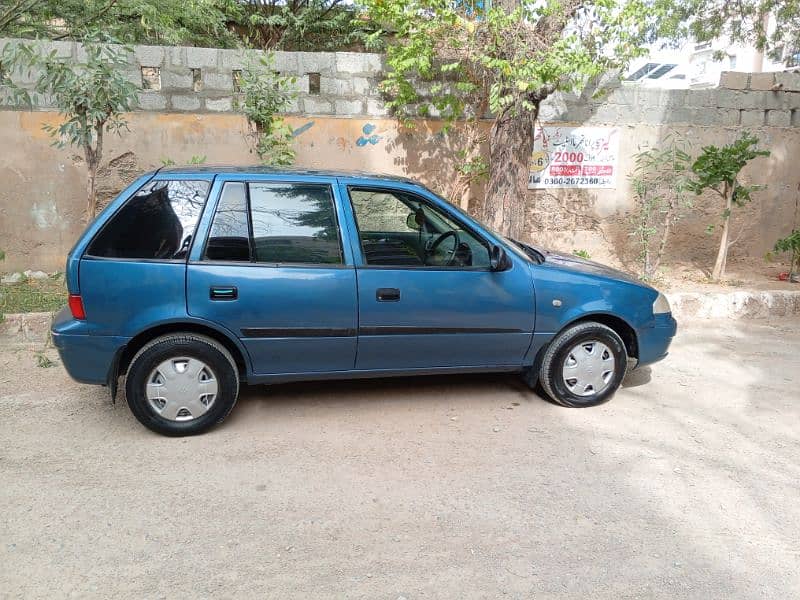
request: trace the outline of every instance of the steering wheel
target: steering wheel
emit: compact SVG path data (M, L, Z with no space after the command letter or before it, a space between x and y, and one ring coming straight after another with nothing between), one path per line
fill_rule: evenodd
M452 266L455 260L460 244L460 239L456 230L451 230L445 232L436 238L432 243L426 244L424 251L423 265L428 265L428 259L436 250L443 241L449 237L454 237L454 242L453 247L443 264L443 266Z

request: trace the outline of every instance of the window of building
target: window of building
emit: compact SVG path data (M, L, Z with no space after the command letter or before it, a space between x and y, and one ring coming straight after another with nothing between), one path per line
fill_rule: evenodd
M648 62L643 66L626 77L626 81L636 81L640 79L658 67L659 63L652 62Z
M648 74L647 77L649 79L659 79L677 66L676 64L663 64Z

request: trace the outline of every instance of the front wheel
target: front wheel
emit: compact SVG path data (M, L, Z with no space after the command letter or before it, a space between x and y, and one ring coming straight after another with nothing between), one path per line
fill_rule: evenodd
M543 389L554 402L567 407L588 407L597 405L606 401L613 395L620 385L627 369L627 354L625 346L619 335L612 329L602 324L594 322L582 322L567 328L553 340L545 352L540 369L539 378Z
M133 358L126 379L126 395L129 406L134 415L143 425L160 434L171 436L182 436L200 433L223 420L231 411L238 397L239 385L238 371L234 359L224 346L209 337L187 333L177 333L156 338L144 346Z

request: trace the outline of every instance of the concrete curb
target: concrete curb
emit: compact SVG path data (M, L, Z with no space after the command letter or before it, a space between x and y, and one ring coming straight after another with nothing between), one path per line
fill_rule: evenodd
M800 291L773 290L769 291L743 291L716 293L688 292L666 293L676 320L687 319L759 319L800 315Z
M725 293L679 292L666 294L676 320L707 319L759 319L800 315L800 291L740 291ZM49 340L49 329L54 313L35 313L7 314L0 324L0 347L22 347L34 345L44 346Z

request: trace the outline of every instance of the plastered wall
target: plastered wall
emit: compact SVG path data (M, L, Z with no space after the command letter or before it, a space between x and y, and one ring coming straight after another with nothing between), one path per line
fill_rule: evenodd
M618 127L620 143L616 190L530 190L526 197L525 238L563 250L587 249L594 258L618 263L632 260L633 253L626 215L632 204L629 176L637 151L662 144L669 135L681 134L698 150L704 145L731 142L744 128L756 133L773 155L756 161L745 173L747 180L769 186L737 218L735 229L741 240L732 250L733 257L762 257L778 237L790 231L796 208L800 178L794 159L800 152L797 124L800 114L800 75L725 73L719 89L662 91L619 86L599 97L558 95L548 100L541 115L546 123ZM388 116L377 88L383 63L380 55L348 53L276 53L276 69L297 75L298 98L288 119L295 133L298 166L372 171L409 175L445 193L453 178L452 164L460 142L458 130L444 136L439 120L420 121L410 130ZM254 164L244 118L233 110L235 74L248 58L240 51L193 48L135 47L126 74L141 87L139 110L129 115L130 132L107 139L100 181L100 197L107 199L143 171L159 167L166 159L180 164L202 155L208 163ZM0 247L7 253L0 270L40 269L59 270L72 243L84 227L85 170L81 153L73 148L55 149L42 126L60 119L44 99L31 111L0 109ZM716 240L704 232L722 211L715 199L700 197L678 227L668 260L704 263L712 261ZM81 45L59 41L45 46L80 62ZM482 191L477 185L460 201L464 207L476 211ZM160 89L144 89L153 75L157 68ZM310 84L319 76L319 90Z

